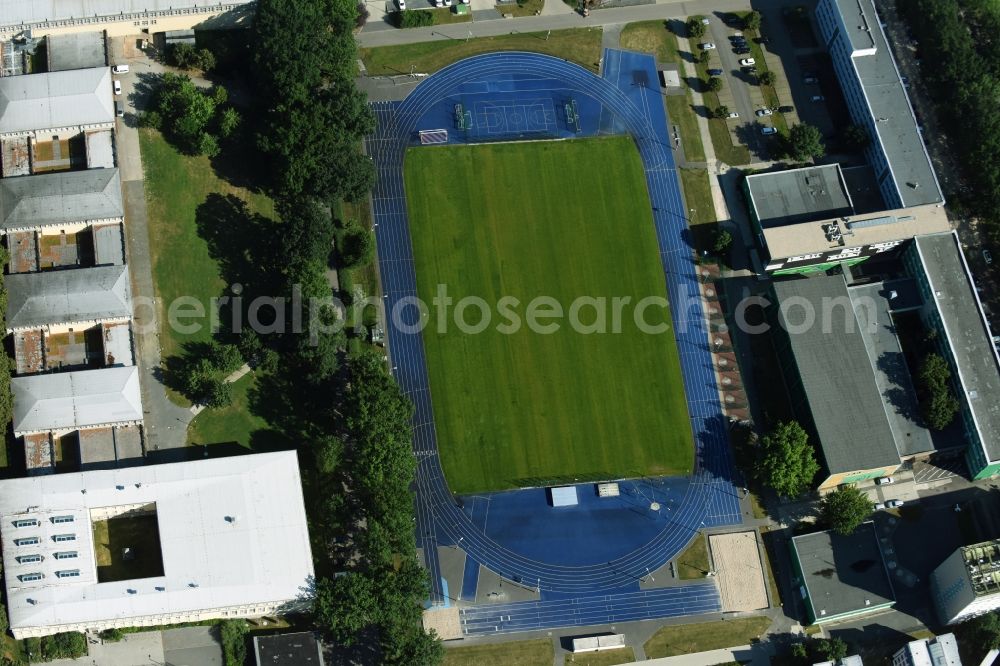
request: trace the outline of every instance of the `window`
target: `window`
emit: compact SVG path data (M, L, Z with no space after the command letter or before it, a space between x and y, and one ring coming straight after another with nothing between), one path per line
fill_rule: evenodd
M36 545L40 543L40 538L36 536L28 537L16 539L15 538L14 542L17 546Z
M41 573L33 572L35 573L22 574L18 576L19 581L23 582L27 582L40 580L44 577Z
M36 527L40 524L37 519L20 519L13 522L14 526L18 528L32 527Z
M76 534L62 534L53 536L53 540L57 542L61 542L74 541L76 540Z
M80 577L80 572L77 568L72 570L62 570L56 572L57 577L62 578Z
M57 559L74 559L78 557L77 551L64 551L62 552L56 552L53 556Z
M69 523L74 522L75 518L71 515L63 515L59 516L55 516L51 518L51 522L56 524L65 523Z
M17 562L21 564L37 562L41 562L43 558L41 555L35 554L30 555L25 555L16 557Z

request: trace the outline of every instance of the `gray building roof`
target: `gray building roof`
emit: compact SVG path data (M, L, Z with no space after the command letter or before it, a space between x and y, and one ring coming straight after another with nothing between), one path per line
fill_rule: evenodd
M104 36L102 32L94 31L92 32L80 32L46 36L46 49L49 72L102 67L107 65Z
M99 68L5 77L0 78L0 134L89 125L113 124L115 119L110 68L106 67ZM0 5L0 15L4 15L4 8Z
M124 265L124 252L122 227L120 223L105 225L96 225L92 228L95 260L95 265Z
M746 182L757 217L762 227L766 228L853 215L853 206L838 164L827 165L746 176Z
M875 51L869 55L857 55L852 60L863 89L878 136L903 203L906 207L939 202L944 199L927 153L905 90L896 67L895 62L877 16L872 0L835 0L848 29L848 37L854 51Z
M211 0L197 2L193 0L0 0L0 25L18 25L24 23L37 23L46 21L99 16L116 16L124 14L160 11L175 9L198 7L203 12L214 5L225 4L244 4L253 0L228 0L224 3Z
M848 536L826 531L796 536L792 542L816 618L831 617L891 603L896 600L878 542L873 522L866 522Z
M79 222L122 218L124 214L121 185L118 169L94 169L0 179L0 230L36 229L47 226Z
M297 632L267 636L255 636L253 641L255 661L258 666L324 666L321 647L314 634L307 632Z
M8 293L7 330L37 328L53 324L128 319L132 317L132 309L128 274L125 265L107 266L46 272L8 275L5 279Z
M819 445L828 470L832 474L899 465L899 456L859 325L842 274L774 282L773 288L779 304L788 304L779 310L779 321L787 333L819 440ZM808 307L815 313L815 323L809 327L803 326L803 310Z
M917 398L899 339L895 332L888 295L895 283L875 283L850 288L850 293L879 392L883 398L885 411L894 437L899 455L905 457L935 451L935 441L930 431L921 424ZM912 301L907 304L910 308L919 306L921 302L911 281L899 281L897 294L909 292ZM953 444L960 447L964 443L959 440Z
M11 385L14 401L13 429L16 435L50 430L75 429L119 423L141 422L143 417L140 395L138 369L133 366L27 376L12 378Z
M933 294L934 301L941 318L963 390L987 457L992 462L1000 459L1000 362L969 271L954 233L917 237L916 246Z

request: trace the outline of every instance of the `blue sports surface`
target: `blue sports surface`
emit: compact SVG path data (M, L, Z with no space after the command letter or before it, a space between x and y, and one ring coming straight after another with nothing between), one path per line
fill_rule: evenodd
M379 172L373 199L379 262L387 315L397 314L404 325L387 327L388 348L396 380L414 404L414 451L418 461L416 490L417 536L432 582L430 604L442 605L445 600L437 546L457 545L468 554L460 598L474 598L480 563L508 580L539 591L541 601L463 608L463 625L468 635L717 612L721 604L713 582L654 590L639 590L639 581L677 555L700 528L740 523L741 513L728 446L727 426L719 402L693 251L688 243L687 221L653 57L620 50L605 50L601 78L572 63L550 56L516 52L487 54L460 61L427 78L402 101L373 104L379 125L365 145ZM449 143L552 139L618 134L632 135L643 161L678 346L688 406L696 442L696 469L691 478L623 480L619 498L596 498L593 484L578 485L578 506L551 508L543 488L455 498L448 489L439 459L421 334L406 328L417 321L416 286L403 180L403 160L408 147L420 144L420 132L444 129Z

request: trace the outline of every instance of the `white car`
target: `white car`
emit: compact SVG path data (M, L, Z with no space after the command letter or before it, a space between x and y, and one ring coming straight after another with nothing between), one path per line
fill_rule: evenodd
M884 510L887 506L883 503L875 503L872 508L876 511Z
M816 102L821 102L825 101L825 96L821 95L815 95L811 97L811 101Z
M405 11L406 9L406 1L404 0L398 0L398 3L397 1L399 11Z
M121 84L119 80L115 79L113 82L114 94L116 95L120 95L122 91L122 89Z
M982 254L983 258L987 265L991 264L993 260L992 256L989 250L983 249Z
M731 112L728 114L728 118L732 119L739 118L739 113L737 112Z
M766 108L758 109L754 114L759 117L769 116L773 114L773 110Z
M116 65L112 67L112 72L116 74L123 74L129 72L129 65L125 64L121 65Z
M742 66L752 66L756 64L754 58L747 58L739 60L739 64Z
M761 133L766 136L773 135L777 133L777 129L769 126L765 126L761 128Z
M703 43L699 45L699 47L704 50L712 50L716 49L716 45L713 43Z
M879 485L889 485L894 483L895 479L891 476L884 476L876 479L875 483Z
M706 25L710 25L710 22L708 18L702 18L701 21L702 24L708 26Z
M904 500L893 499L886 502L886 506L890 508L896 508L900 507L904 505Z

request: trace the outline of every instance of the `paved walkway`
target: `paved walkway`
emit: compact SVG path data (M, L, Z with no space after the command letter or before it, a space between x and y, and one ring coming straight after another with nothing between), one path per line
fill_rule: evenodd
M134 328L137 363L139 367L147 451L183 447L186 443L186 428L193 416L188 410L171 402L161 379L162 375L158 317L153 283L143 171L135 114L144 108L143 78L158 71L158 65L133 48L136 36L122 38L118 37L111 39L111 63L128 63L131 69L130 74L116 75L122 83L122 97L126 103L126 116L117 120L117 155L122 182L126 216L125 230L127 255L134 305Z
M549 16L572 15L576 13L575 9L562 0L545 0L541 14L541 16Z

